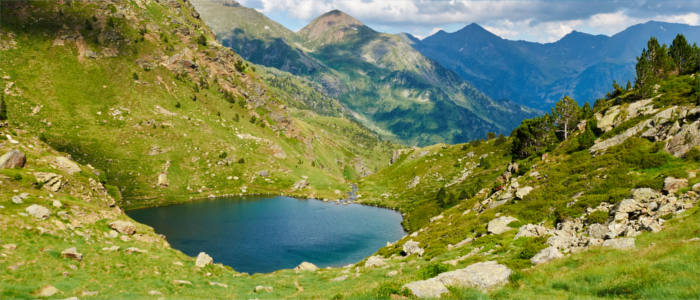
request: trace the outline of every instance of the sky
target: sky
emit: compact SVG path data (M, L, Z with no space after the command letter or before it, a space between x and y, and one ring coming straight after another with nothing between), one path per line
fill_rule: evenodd
M242 5L254 8L293 31L299 30L315 17L334 9L342 10L378 31L393 33L408 32L420 38L426 37L440 30L454 32L471 23L477 23L493 33L508 39L541 42L553 42L574 30L594 34L612 35L632 25L652 20L696 25L700 25L700 0L515 0L337 0L238 0Z

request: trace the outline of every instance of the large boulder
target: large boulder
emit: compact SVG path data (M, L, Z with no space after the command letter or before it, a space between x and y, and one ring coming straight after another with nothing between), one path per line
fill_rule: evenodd
M533 187L529 186L524 186L526 187L518 188L515 193L516 198L521 199L521 200L533 190Z
M700 183L697 183L693 185L692 188L693 191L700 193Z
M123 234L130 235L134 234L136 230L136 228L134 224L128 221L123 221L119 220L110 223L109 226L113 229Z
M620 203L617 208L617 212L620 213L632 213L637 211L641 209L643 207L636 200L632 199L625 199L620 202Z
M436 278L446 286L467 287L476 288L482 291L485 291L497 286L501 285L507 282L509 277L512 272L509 268L494 261L488 261L484 262L481 262L470 265L465 268L439 274Z
M35 204L31 205L25 209L26 213L37 218L42 219L49 217L50 213L49 209L43 206Z
M69 174L70 175L72 175L81 171L81 169L78 164L71 160L71 159L61 156L57 156L54 160L55 163L58 168L59 169Z
M52 192L58 192L65 184L62 176L54 173L46 172L35 172L34 175L37 181L37 183L41 184L43 188Z
M24 153L17 150L13 150L0 156L0 169L9 168L23 168L26 162L26 157Z
M313 272L319 269L318 268L316 265L315 265L309 262L303 262L298 265L298 266L293 269L298 272L303 271L309 271Z
M409 289L413 295L419 298L440 298L441 295L449 292L445 285L436 278L432 278L430 279L417 281L406 284L402 287Z
M71 247L66 249L61 252L61 256L64 257L72 259L77 261L81 261L83 257L81 253L77 252L77 250L75 247Z
M385 265L386 265L386 263L382 256L376 255L372 256L370 256L367 260L364 265L366 267L381 267Z
M204 252L200 252L197 257L195 262L195 266L201 268L213 263L213 258Z
M637 188L639 189L634 189L632 192L632 197L636 200L643 203L649 202L650 200L655 199L661 196L661 194L655 190L650 188Z
M420 247L419 246L419 242L413 241L414 240L410 240L406 242L405 242L403 246L403 251L406 255L407 256L415 253L419 256L420 256L424 253L424 249Z
M589 237L596 239L603 239L607 234L609 230L607 226L601 224L595 223L588 226L587 230Z
M615 239L611 239L604 241L602 246L604 247L608 247L622 250L635 248L635 242L634 238L617 238Z
M549 247L542 250L533 257L531 258L531 262L534 264L540 264L556 259L563 257L563 254L560 253L556 247Z
M541 225L529 224L527 224L520 227L518 233L516 234L515 239L522 237L537 237L542 236L548 234L548 232L547 228Z
M670 177L666 177L664 181L664 189L667 193L672 194L676 193L680 189L688 186L688 180L686 179L681 179Z
M512 228L508 226L508 224L517 220L516 218L509 216L502 216L492 220L488 223L487 228L488 233L493 234L499 234L503 233L512 229Z

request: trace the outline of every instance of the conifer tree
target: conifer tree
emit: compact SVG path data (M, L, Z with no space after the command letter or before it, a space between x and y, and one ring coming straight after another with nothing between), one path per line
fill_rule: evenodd
M580 108L576 102L571 98L565 95L561 100L556 103L552 113L557 131L563 135L563 140L567 140L569 133L573 130L580 119Z
M673 41L669 49L669 53L673 62L675 70L680 74L684 74L689 71L693 71L693 66L695 59L693 49L682 34L678 34Z

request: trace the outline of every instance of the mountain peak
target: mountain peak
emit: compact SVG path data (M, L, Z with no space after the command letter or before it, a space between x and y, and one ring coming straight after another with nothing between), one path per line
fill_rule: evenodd
M361 27L366 27L363 23L351 16L339 10L335 9L328 12L316 18L299 31L299 35L310 41L317 41L319 40L323 43L338 41L343 39L348 31L355 31Z

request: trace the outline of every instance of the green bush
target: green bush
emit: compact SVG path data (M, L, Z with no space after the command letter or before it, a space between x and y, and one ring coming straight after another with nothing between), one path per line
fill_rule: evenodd
M375 295L376 299L385 299L389 298L393 295L398 295L402 296L407 297L411 295L410 291L402 287L402 285L398 282L383 282L376 290Z
M696 162L700 162L700 147L696 147L698 146L692 148L682 157L687 160Z
M595 211L590 214L589 215L587 219L587 223L592 224L596 223L600 224L604 224L607 223L609 217L609 213L604 211L598 210L596 211Z
M421 268L419 274L422 279L427 279L432 278L436 276L441 273L445 272L449 269L448 268L445 264L438 262L437 262Z

